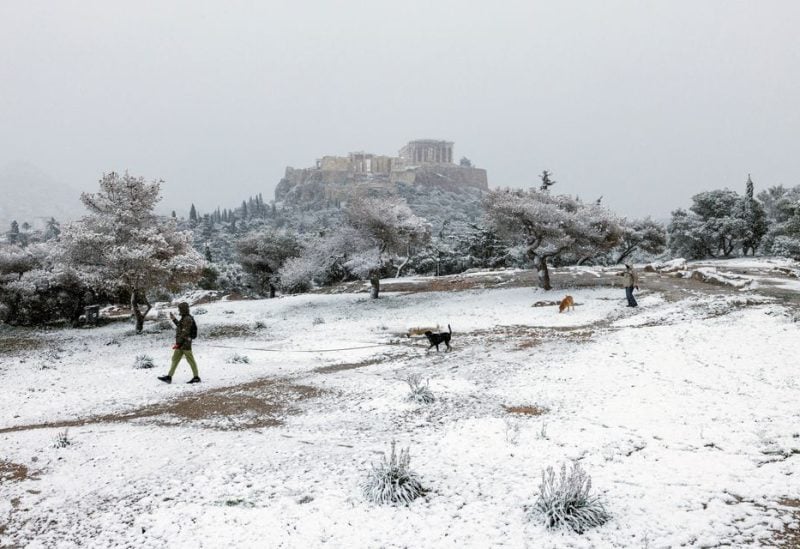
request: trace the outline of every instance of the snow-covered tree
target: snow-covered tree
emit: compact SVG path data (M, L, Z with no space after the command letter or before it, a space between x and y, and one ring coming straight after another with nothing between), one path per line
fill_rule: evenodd
M750 252L753 256L759 247L764 236L766 235L768 228L766 213L762 205L754 199L754 183L748 173L745 196L738 202L734 215L742 219L743 225L740 237L742 252L745 256Z
M61 233L61 225L55 218L51 217L46 223L46 225L43 236L44 240L50 240L58 238Z
M359 197L349 203L345 212L345 217L349 225L361 235L366 246L356 252L344 266L359 278L369 279L372 287L371 292L372 298L379 298L380 278L382 271L388 264L393 256L400 254L410 255L412 246L425 244L430 238L430 226L422 219L413 214L404 200L392 198L380 199Z
M552 174L548 170L544 170L540 176L541 183L539 191L545 192L549 191L550 187L556 184L556 181L552 180L551 176Z
M711 254L711 247L713 243L708 240L703 221L697 215L682 209L678 209L672 212L671 220L667 227L668 239L668 246L671 253L676 256L684 257L688 259L701 259Z
M288 292L300 292L308 290L313 284L324 285L345 279L349 275L344 265L353 253L366 246L363 237L355 230L349 227L342 227L330 233L314 237L309 237L304 243L300 256L291 258L286 261L279 271L278 276L281 288Z
M100 179L100 191L92 194L83 193L81 199L90 214L65 228L61 236L63 261L80 273L92 286L106 291L123 293L129 296L138 332L142 331L145 316L151 307L148 294L153 291L163 289L176 290L179 285L195 281L200 277L204 263L201 255L191 247L191 233L178 231L175 219L158 217L153 211L160 198L161 181L145 182L145 178L111 172Z
M784 255L790 257L797 257L793 250L800 249L800 240L793 242L796 238L800 237L800 186L788 188L778 184L758 193L757 200L763 207L766 219L767 231L761 243L761 248L770 253L778 255Z
M10 225L10 228L7 234L7 240L9 244L15 245L20 242L20 232L18 222L15 220L13 220Z
M764 211L758 203L747 199L728 189L722 189L700 193L692 197L693 202L689 212L681 209L675 211L668 227L670 249L673 253L696 259L709 256L714 257L728 257L739 246L746 250L756 250L765 232L766 227Z
M525 191L495 190L488 193L485 204L487 224L499 235L521 245L539 273L541 287L547 290L551 289L548 262L568 254L576 261L608 251L618 243L621 235L621 227L615 216L598 204L587 205L574 198L564 195L552 195L547 192L532 190Z
M267 291L270 298L274 298L279 279L279 271L281 267L289 258L296 257L300 254L300 246L296 236L291 232L284 230L266 229L246 236L239 240L236 245L238 256L238 260L242 267L255 281L260 291Z
M24 249L17 246L0 246L0 317L4 322L20 324L42 324L68 318L76 326L86 301L88 288L73 269L57 261L57 243L52 240L46 242L34 243Z
M633 253L638 250L650 254L660 254L664 252L666 247L666 231L663 225L648 217L643 219L624 220L622 224L622 236L619 245L613 250L614 256L612 261L616 264L621 263Z

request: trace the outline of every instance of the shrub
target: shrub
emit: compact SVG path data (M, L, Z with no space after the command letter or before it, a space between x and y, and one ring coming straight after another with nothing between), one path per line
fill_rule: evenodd
M542 472L542 481L539 488L539 496L532 509L532 514L540 517L548 528L557 528L565 526L580 534L589 528L602 525L610 519L610 515L599 497L591 494L591 479L581 467L576 461L568 474L566 464L562 464L560 476L558 478L551 466Z
M194 316L203 315L208 313L207 309L206 309L202 307L197 307L193 309L192 314Z
M254 329L257 330L261 330L266 329L267 326L265 322L261 321L256 321L254 324Z
M312 325L318 325L325 324L325 322L324 318L320 317L315 317L312 322Z
M421 376L417 374L411 374L405 380L409 386L410 390L406 400L422 404L429 404L434 402L435 398L430 388L427 380L425 385L421 385Z
M151 369L154 367L154 363L153 358L146 354L141 354L136 356L134 364L134 369Z
M56 448L64 448L72 444L72 441L69 439L68 430L60 431L56 436L54 440L53 447Z
M248 356L236 353L229 357L226 363L237 364L249 364L250 360Z
M417 474L409 470L410 456L408 448L400 451L399 456L396 452L396 441L391 441L391 457L387 460L385 454L377 467L374 463L367 478L362 484L362 490L366 498L373 503L394 505L399 504L407 504L425 493Z

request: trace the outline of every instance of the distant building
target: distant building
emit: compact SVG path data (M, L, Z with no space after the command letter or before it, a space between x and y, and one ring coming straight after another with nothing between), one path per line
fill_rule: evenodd
M453 163L453 142L432 140L415 140L410 142L400 150L399 157L405 161L411 164L444 163Z
M298 169L287 167L285 175L276 189L276 200L282 200L290 195L296 197L318 196L321 190L328 199L342 197L356 186L369 189L390 189L399 183L413 185L430 185L446 187L470 187L488 190L487 170L453 163L453 142L449 141L423 139L411 141L399 150L398 156L388 156L359 151L350 153L346 156L324 156L317 160L314 167Z

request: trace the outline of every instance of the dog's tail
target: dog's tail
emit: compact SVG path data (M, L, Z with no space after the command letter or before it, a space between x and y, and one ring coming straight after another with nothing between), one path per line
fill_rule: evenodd
M448 329L450 334L452 334L452 330L449 324L448 325Z

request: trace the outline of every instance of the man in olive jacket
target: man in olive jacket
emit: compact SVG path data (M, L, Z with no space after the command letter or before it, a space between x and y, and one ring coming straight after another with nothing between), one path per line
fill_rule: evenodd
M173 347L173 353L170 370L168 375L158 377L158 379L166 383L171 383L179 362L184 356L192 369L193 377L188 383L199 383L201 380L199 376L197 365L192 352L192 339L196 332L196 326L187 302L181 302L178 307L181 319L177 319L171 312L170 317L176 327L176 341Z

